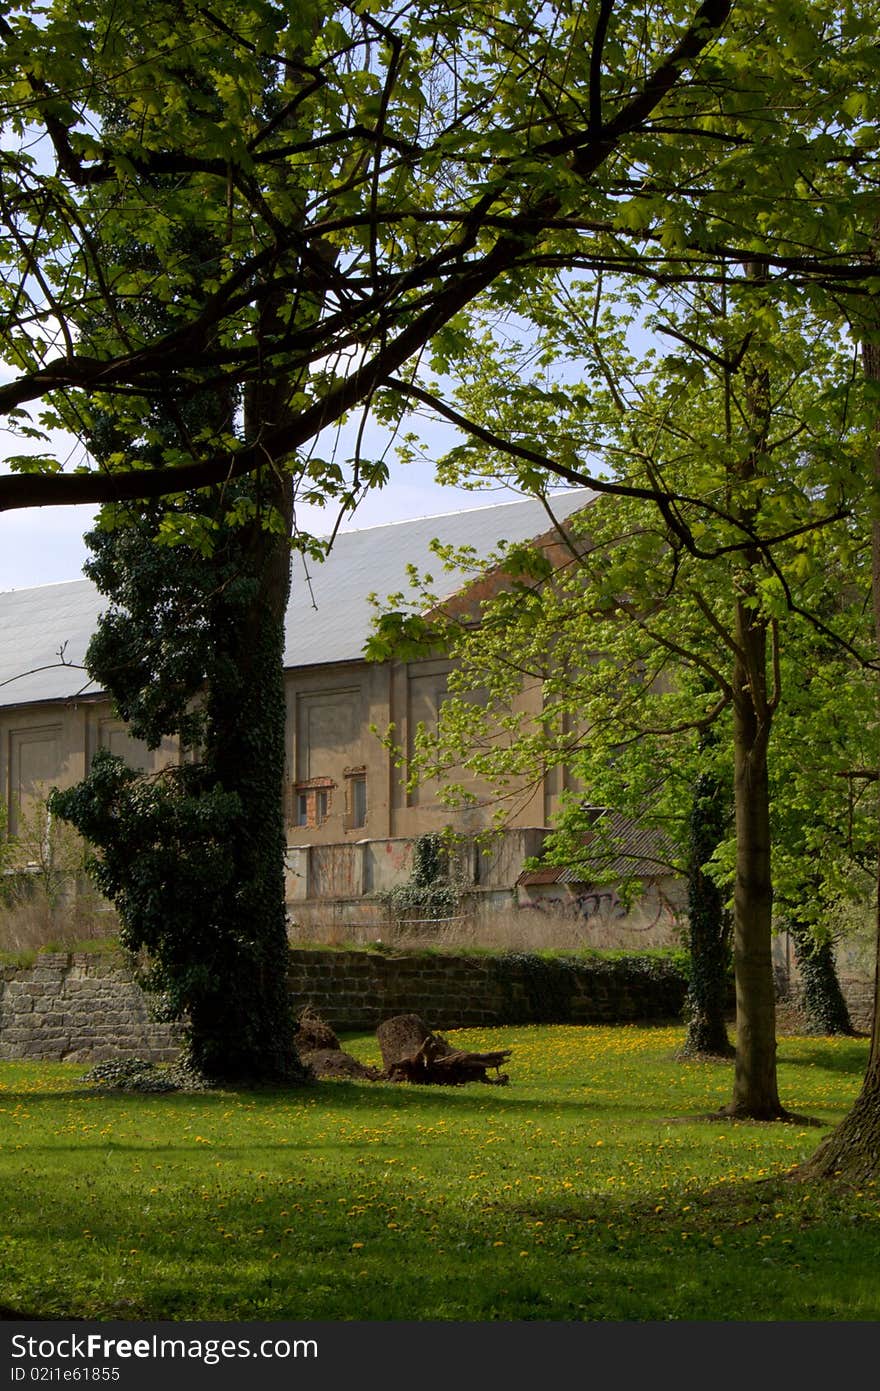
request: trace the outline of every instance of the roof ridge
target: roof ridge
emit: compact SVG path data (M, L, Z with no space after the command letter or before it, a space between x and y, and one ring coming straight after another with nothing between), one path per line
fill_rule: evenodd
M418 523L458 517L527 504L538 504L540 500L532 496L521 496L515 498L485 503L475 507L466 507L439 513L431 513L416 517L401 518L338 532L334 544L343 536L362 535L395 527L412 526ZM0 590L0 599L11 594L21 595L54 587L62 587L80 583L94 583L81 574L74 578L47 582L36 585L28 585ZM548 494L549 500L570 497L577 493L591 494L591 489L585 487L562 489ZM318 537L317 540L326 540L330 537Z
M46 581L39 584L8 588L0 590L0 597L9 594L19 594L28 593L53 587L69 586L78 583L84 583L93 584L93 581L89 580L87 576L81 574L73 579Z

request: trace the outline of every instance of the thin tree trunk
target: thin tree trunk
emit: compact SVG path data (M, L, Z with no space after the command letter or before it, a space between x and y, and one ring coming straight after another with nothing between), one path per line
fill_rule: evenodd
M733 1096L725 1113L757 1120L774 1120L788 1117L779 1101L776 1070L775 987L772 966L772 893L769 783L767 759L772 719L779 697L778 636L774 626L774 688L772 698L767 698L767 641L770 621L760 606L757 578L764 560L756 548L744 551L733 577L736 588L733 645L734 796L736 835L736 855L734 901L734 960L737 1030ZM737 483L750 485L761 475L772 413L769 370L758 355L753 363L746 359L742 368L750 447L733 472ZM746 262L745 273L752 282L763 283L767 274L762 267ZM754 523L758 503L747 501L741 519Z

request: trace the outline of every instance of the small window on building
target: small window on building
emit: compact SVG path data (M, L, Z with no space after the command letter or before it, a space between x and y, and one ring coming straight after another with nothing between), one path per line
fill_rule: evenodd
M294 825L303 828L314 828L322 824L329 818L332 799L332 790L334 785L330 779L314 779L296 785L294 790L293 811Z
M367 814L367 791L365 774L351 778L351 808L352 824L356 827L361 827L366 824Z
M356 768L345 771L346 787L346 804L345 825L347 829L353 829L365 827L367 819L367 790L366 773L363 768Z

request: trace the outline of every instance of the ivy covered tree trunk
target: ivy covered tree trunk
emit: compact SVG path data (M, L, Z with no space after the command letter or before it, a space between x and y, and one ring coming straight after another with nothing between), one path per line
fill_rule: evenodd
M854 1104L844 1119L821 1144L809 1160L796 1171L796 1177L803 1180L818 1178L842 1181L851 1185L861 1185L876 1182L880 1176L880 949L875 964L874 1005L870 1053L861 1088ZM880 860L878 862L876 911L878 927L878 946L880 946ZM880 541L880 528L875 524Z
M691 959L691 972L687 1003L687 1032L682 1056L709 1055L732 1058L734 1049L728 1036L726 1022L728 968L730 960L730 927L721 892L713 879L703 870L722 840L727 812L727 798L721 785L711 773L703 773L697 778L689 821L690 865L688 876L688 941Z
M265 529L261 513L250 526L221 528L222 540L210 558L181 546L163 553L146 516L116 533L94 536L98 554L90 567L115 599L89 650L89 670L111 694L133 733L156 748L165 734L178 733L190 747L184 761L146 778L106 752L99 753L85 782L53 797L53 808L76 826L97 850L93 869L99 887L118 907L123 945L147 957L146 983L164 999L167 1017L183 1020L191 1062L211 1080L226 1082L300 1082L307 1077L294 1045L294 1022L287 984L288 956L283 869L285 848L282 794L285 748L285 704L282 658L289 566L287 535Z
M241 573L233 585L216 596L209 621L216 645L213 682L207 694L204 760L218 786L237 797L237 824L227 846L231 867L231 891L215 929L216 955L210 970L212 984L190 1006L192 1060L210 1077L295 1081L304 1078L293 1039L294 1023L287 979L289 956L285 910L284 859L286 846L282 794L284 772L286 707L283 679L284 618L288 594L290 554L286 535L272 537L256 525L235 540L241 551Z
M737 1034L733 1098L726 1110L733 1116L762 1120L782 1119L786 1114L779 1101L776 1070L775 985L772 967L772 900L770 814L767 756L772 710L766 691L767 623L742 597L736 602L736 650L733 681L734 725L734 791L736 826L736 858L734 900L734 957Z
M180 741L182 761L153 776L140 776L106 754L98 754L84 783L55 797L54 810L73 823L98 851L93 868L98 885L119 911L124 946L147 957L145 983L162 994L166 1017L183 1021L190 1062L213 1081L295 1083L311 1077L298 1058L289 992L284 873L285 833L283 812L286 712L283 671L285 615L289 595L293 494L290 460L266 455L265 466L246 479L168 503L107 510L89 539L93 555L85 570L110 602L87 652L86 666L135 735L155 751L167 736ZM92 450L99 459L126 451L139 434L143 453L160 463L165 450L186 450L193 438L239 435L247 445L288 422L297 382L271 368L273 345L286 335L294 308L279 292L261 299L253 331L264 347L265 375L254 376L241 394L183 378L174 380L160 402L145 396L118 409L112 401L93 423ZM219 253L213 228L193 224L191 246L182 247L178 271L190 295L201 292ZM173 321L176 306L143 294L132 311L132 320ZM151 248L124 244L118 254L125 264L150 265ZM315 317L320 307L302 287L294 307L301 318ZM89 327L98 344L113 329L102 323ZM297 285L298 266L290 265L291 286Z
M811 925L801 920L794 912L787 915L786 924L794 946L795 959L799 969L802 999L810 1030L821 1035L852 1035L854 1031L835 965L833 942L828 936L817 936Z
M219 787L235 794L239 811L235 834L228 846L234 889L217 926L218 958L213 976L217 989L205 991L191 1010L191 1046L194 1060L208 1076L301 1082L307 1075L296 1053L292 1007L287 981L289 961L284 876L286 841L283 807L286 725L284 674L285 619L290 589L290 540L293 522L293 484L283 460L270 460L247 485L247 500L254 510L250 522L224 529L231 549L229 584L218 586L207 607L211 638L210 679L205 692L205 732L203 760ZM287 416L291 384L285 379L252 384L244 398L244 432L246 440L282 423ZM259 325L268 342L282 327L283 307L275 300L265 304Z

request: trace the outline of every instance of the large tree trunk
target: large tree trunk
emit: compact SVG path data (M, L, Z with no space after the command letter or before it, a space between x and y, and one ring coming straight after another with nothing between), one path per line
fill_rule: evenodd
M880 979L875 972L875 988L872 1039L868 1063L861 1090L852 1108L841 1123L822 1143L810 1159L796 1171L795 1177L802 1179L820 1178L841 1180L852 1185L867 1184L880 1178L880 1034L877 1005L880 998ZM880 924L880 889L878 889L878 924Z
M880 855L878 855L876 906L877 940L872 1036L868 1063L861 1090L851 1111L798 1172L799 1177L838 1178L853 1184L860 1184L880 1178ZM880 656L880 518L872 523L873 601L876 648ZM880 339L863 342L862 352L865 373L869 381L880 385ZM874 478L876 486L880 485L880 416L875 422Z
M727 1110L731 1115L763 1121L786 1117L778 1096L776 1071L775 992L771 947L772 887L770 851L770 811L767 756L772 711L766 695L767 621L740 598L736 606L736 654L734 666L734 786L736 829L736 871L734 897L734 953L737 1035L733 1098Z
M224 791L237 793L241 810L235 844L228 847L235 863L235 893L218 936L232 951L222 968L226 979L210 1002L223 1012L203 1031L193 1016L192 1045L209 1046L218 1056L195 1059L209 1076L298 1082L308 1075L296 1052L294 1019L287 983L289 961L284 884L285 835L283 787L285 771L286 713L284 678L285 619L290 587L290 540L293 523L293 483L284 460L267 459L267 464L242 486L257 515L238 528L225 521L228 543L236 562L236 580L216 595L211 614L212 630L221 649L213 665L205 759ZM251 384L245 395L245 438L254 439L289 419L290 379L270 379ZM279 301L265 304L260 328L269 341L282 329L284 304Z
M286 845L282 797L285 757L285 699L283 677L284 619L289 582L289 547L286 536L273 535L256 525L243 534L242 575L233 595L219 594L212 613L212 626L221 647L209 696L209 728L205 759L221 787L238 795L241 808L234 843L228 847L235 866L233 895L223 907L224 920L215 936L223 959L211 964L217 980L217 992L203 997L191 1020L194 1060L210 1076L228 1080L256 1078L291 1082L305 1077L294 1043L295 1026L287 983L288 953L283 865ZM229 679L221 681L218 674L225 669Z

